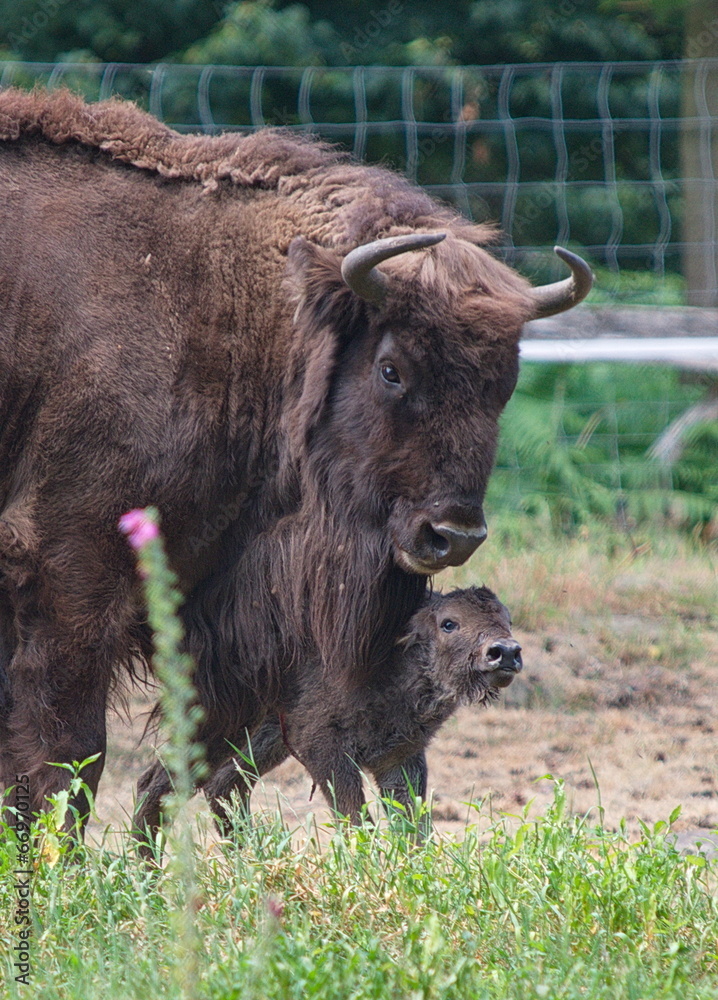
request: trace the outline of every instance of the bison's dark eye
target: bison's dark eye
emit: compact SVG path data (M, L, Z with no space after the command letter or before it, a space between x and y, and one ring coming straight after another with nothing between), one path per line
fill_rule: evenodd
M444 631L448 633L452 632L459 628L459 623L450 619L446 619L441 622L440 628Z
M381 363L380 370L381 376L384 381L391 384L401 384L401 379L397 370L394 366L388 363Z

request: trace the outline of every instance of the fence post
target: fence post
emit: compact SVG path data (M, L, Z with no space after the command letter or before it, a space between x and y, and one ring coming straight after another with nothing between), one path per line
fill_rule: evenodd
M718 84L718 0L688 0L686 7L686 32L684 50L687 57L682 84L682 112L681 161L684 197L683 254L687 301L689 305L710 307L718 304Z

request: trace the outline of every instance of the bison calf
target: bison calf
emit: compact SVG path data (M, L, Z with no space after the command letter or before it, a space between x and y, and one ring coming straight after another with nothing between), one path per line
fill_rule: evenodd
M415 796L425 797L427 783L426 748L440 727L462 703L487 703L522 670L521 648L511 635L509 611L486 586L431 596L411 618L405 633L396 643L394 661L386 672L366 685L353 687L323 670L316 656L292 668L283 663L283 692L277 697L278 712L268 715L251 736L251 752L244 729L226 737L241 753L210 764L210 774L202 786L223 834L230 835L233 828L225 807L233 791L247 810L256 780L292 755L298 758L335 809L358 823L364 801L361 768L372 774L384 798L392 798L411 813ZM156 835L160 825L162 800L172 786L163 765L158 761L140 778L135 826L145 857L153 857L145 834ZM245 768L251 753L255 769Z
M375 779L383 797L393 799L411 812L415 795L425 798L427 781L425 749L439 728L461 704L489 702L501 687L507 686L522 668L521 648L511 635L509 612L487 587L457 590L445 595L434 595L411 619L407 633L399 640L394 668L368 686L348 689L315 665L303 671L295 696L282 712L267 719L250 740L255 769L252 773L233 756L218 768L205 785L205 793L225 835L232 829L223 801L235 790L246 809L255 781L292 754L299 759L337 811L358 822L364 800L360 768L366 769ZM245 756L250 755L246 739L240 738Z

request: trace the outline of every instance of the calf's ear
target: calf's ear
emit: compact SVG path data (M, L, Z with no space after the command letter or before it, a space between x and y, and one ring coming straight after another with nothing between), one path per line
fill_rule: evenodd
M418 643L419 639L418 632L413 631L395 640L395 646L402 647L406 650Z

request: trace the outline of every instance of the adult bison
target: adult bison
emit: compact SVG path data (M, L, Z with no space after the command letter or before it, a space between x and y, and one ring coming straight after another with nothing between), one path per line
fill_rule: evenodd
M492 231L465 221L389 170L361 166L328 145L269 130L246 136L181 136L120 99L88 106L70 92L0 92L0 577L0 734L3 783L28 775L33 810L67 781L66 771L46 764L102 755L84 777L96 789L104 762L106 702L116 680L148 650L138 580L116 520L133 506L158 505L170 555L187 598L185 614L191 648L211 658L222 643L222 608L211 621L194 605L256 534L290 512L304 525L288 565L298 628L309 629L327 668L357 676L382 666L391 642L421 601L428 574L464 561L485 537L482 501L494 454L498 417L516 384L519 333L525 320L569 308L587 294L591 274L582 260L562 251L573 277L537 290L484 250ZM255 717L265 678L258 675L230 707L236 728Z

